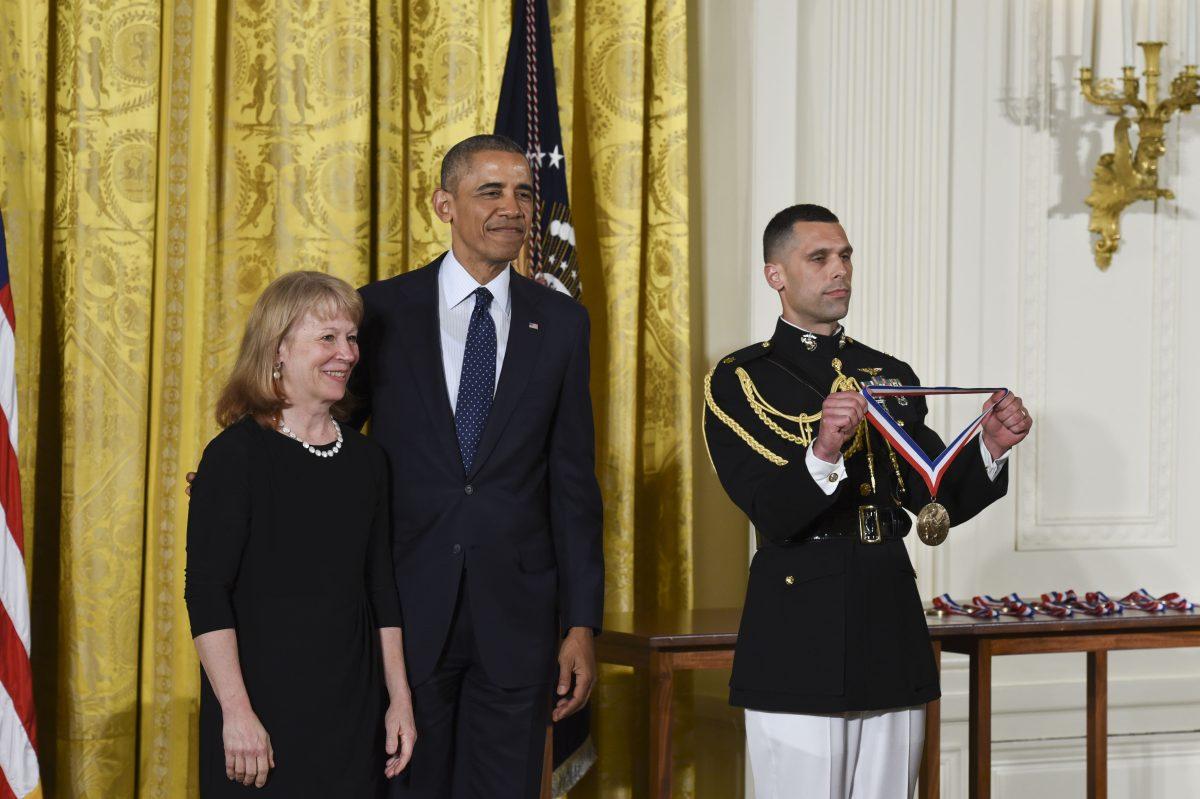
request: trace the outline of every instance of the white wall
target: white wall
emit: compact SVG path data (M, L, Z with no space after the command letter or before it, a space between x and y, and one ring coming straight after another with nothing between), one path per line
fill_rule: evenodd
M709 226L732 196L749 212L724 218L736 230L706 232L703 277L728 281L729 263L708 260L707 249L741 247L751 291L739 296L745 317L732 322L726 306L721 320L758 339L769 335L778 312L776 297L760 285L759 236L771 213L796 200L824 203L841 216L856 251L855 299L847 325L852 335L909 361L927 383L1010 386L1025 398L1038 422L1014 459L1009 496L936 549L913 548L923 594L1036 593L1052 589L1181 591L1200 601L1200 537L1191 490L1200 483L1200 462L1187 456L1200 442L1195 406L1200 393L1200 320L1186 311L1200 303L1200 281L1186 256L1200 251L1200 123L1195 114L1172 122L1160 180L1177 194L1176 202L1140 203L1124 214L1122 247L1107 273L1094 267L1088 247L1086 194L1096 156L1112 149L1112 119L1082 102L1076 82L1082 0L697 0L698 58L726 64L733 73L698 85L702 110L738 99L737 113L705 114L700 174L718 178L722 199L701 197L699 219ZM1110 796L1187 796L1200 777L1200 651L1114 653L1110 666ZM1083 793L1084 656L1001 657L995 666L993 737L997 797ZM966 661L949 655L944 663L943 796L966 796ZM1101 0L1100 73L1117 75L1120 3ZM944 431L972 416L974 398L934 407L933 422ZM1163 2L1160 13L1168 41L1181 44L1182 2ZM1167 76L1179 69L1168 48ZM730 163L745 167L745 175L729 175Z

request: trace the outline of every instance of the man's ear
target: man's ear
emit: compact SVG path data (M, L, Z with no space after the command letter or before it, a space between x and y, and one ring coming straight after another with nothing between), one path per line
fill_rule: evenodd
M786 282L784 278L782 266L769 262L764 265L764 275L770 287L776 291L783 291L786 287Z
M453 215L453 195L448 191L440 187L433 191L432 199L432 203L435 214L443 223L451 223Z

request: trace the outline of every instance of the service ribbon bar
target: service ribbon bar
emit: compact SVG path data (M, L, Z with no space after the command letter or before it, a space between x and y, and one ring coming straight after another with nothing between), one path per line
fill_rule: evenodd
M978 430L986 417L1009 393L1006 388L973 388L869 385L862 388L862 392L867 402L868 419L879 432L922 477L929 490L931 497L936 497L940 483L951 463ZM899 396L961 395L976 394L993 394L999 391L1004 392L998 401L990 405L953 440L940 455L931 459L916 442L891 416L883 405L883 400L888 397Z

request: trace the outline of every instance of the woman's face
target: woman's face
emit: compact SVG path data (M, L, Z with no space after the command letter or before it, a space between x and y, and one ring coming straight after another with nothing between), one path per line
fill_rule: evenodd
M284 396L293 407L308 407L314 405L330 406L344 397L350 372L359 359L358 334L357 326L342 314L324 319L309 311L285 337L279 348L277 362L282 362L280 385Z

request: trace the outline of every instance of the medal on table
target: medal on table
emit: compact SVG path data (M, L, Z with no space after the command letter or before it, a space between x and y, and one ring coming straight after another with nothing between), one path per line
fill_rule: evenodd
M928 488L931 500L917 513L917 535L923 543L934 547L943 543L948 536L950 520L946 507L937 502L938 488L951 463L978 431L985 419L1008 393L1008 389L904 386L903 385L863 385L862 392L867 402L867 419L922 478ZM919 445L892 417L883 404L886 397L900 398L914 396L992 394L1002 391L1001 399L990 405L972 422L955 437L941 454L931 459Z

